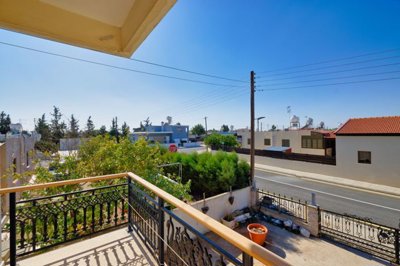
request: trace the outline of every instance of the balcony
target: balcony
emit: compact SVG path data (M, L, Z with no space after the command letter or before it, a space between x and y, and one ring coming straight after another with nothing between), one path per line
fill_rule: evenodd
M9 196L9 265L155 265L244 265L289 265L289 263L265 248L254 243L241 234L230 229L211 217L160 189L133 173L122 173L113 175L93 177L27 186L1 189L0 194ZM112 181L114 185L108 185L75 192L17 201L17 193L67 186L100 182L104 183ZM196 229L199 225L207 229L211 233L205 234Z

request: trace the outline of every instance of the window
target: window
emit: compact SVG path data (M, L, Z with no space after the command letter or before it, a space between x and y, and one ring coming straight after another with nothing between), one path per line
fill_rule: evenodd
M251 141L249 137L247 143L249 145L251 145Z
M371 164L371 152L369 151L358 151L358 163L369 164Z
M28 168L29 164L29 152L27 152L26 155L26 165Z
M270 146L271 144L271 139L267 138L265 139L264 140L264 145L266 146Z
M302 136L302 148L315 149L324 149L323 141L322 137L316 136Z
M282 146L285 147L290 147L290 140L288 139L282 139Z

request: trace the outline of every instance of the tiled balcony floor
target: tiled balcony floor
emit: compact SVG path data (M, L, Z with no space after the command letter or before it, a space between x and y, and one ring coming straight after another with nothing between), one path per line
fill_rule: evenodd
M264 247L287 261L294 266L335 266L339 265L364 266L370 265L379 266L390 265L390 263L374 257L363 252L317 238L306 238L300 235L296 235L282 228L266 223L262 222L269 230L265 246ZM242 252L228 243L223 239L212 233L205 234L216 243L231 254L240 259ZM247 227L242 226L234 230L247 237L248 237ZM255 259L254 266L261 266L264 265Z
M141 240L133 233L128 233L127 228L123 228L109 232L87 239L64 246L60 246L56 249L23 259L18 259L17 265L22 266L96 266L124 265L125 266L155 266L157 264L142 244Z

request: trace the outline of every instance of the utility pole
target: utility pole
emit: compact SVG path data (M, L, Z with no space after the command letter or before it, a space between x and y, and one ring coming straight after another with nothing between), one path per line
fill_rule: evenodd
M250 164L251 168L250 179L250 186L254 186L255 158L255 132L254 134L255 126L255 103L254 99L255 89L255 75L254 71L250 71L250 109L251 107L250 114L251 127L250 148Z
M206 137L208 133L207 132L207 118L209 117L204 117L205 123L205 125Z

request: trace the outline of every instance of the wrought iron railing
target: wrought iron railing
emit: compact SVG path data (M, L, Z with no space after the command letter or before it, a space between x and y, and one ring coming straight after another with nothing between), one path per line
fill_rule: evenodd
M129 189L129 205L130 209L129 216L129 225L130 229L136 231L141 239L149 249L154 258L163 266L164 261L167 265L186 265L193 266L200 265L218 266L226 265L228 261L234 265L246 266L252 265L252 258L243 252L243 259L239 260L211 240L177 215L171 210L172 206L165 204L163 199L159 198L157 200L130 182Z
M275 210L281 213L298 218L306 222L308 218L308 213L307 208L308 206L307 201L302 202L300 199L296 201L295 199L286 197L285 195L278 194L267 191L261 190L263 189L258 189L258 195L259 199L258 199L261 206L270 209Z
M272 209L284 214L295 217L307 222L308 218L307 207L307 201L302 202L300 199L296 201L292 198L293 197L289 198L284 195L273 193L266 191L258 189L259 201L260 205L266 208Z
M158 260L161 266L165 262L169 265L225 265L225 262L246 266L252 265L255 258L265 265L275 265L290 266L286 261L208 216L196 209L136 175L132 173L117 174L54 182L50 183L0 189L0 195L9 195L10 254L9 266L17 266L17 256L41 250L123 224L129 219L128 228L136 231L148 248L149 252ZM65 194L16 202L16 193L28 191L117 179L128 178L128 184L118 185L98 188ZM189 224L186 216L223 238L225 242L242 251L242 258L238 259L223 249ZM174 208L178 208L185 218L175 215Z
M321 218L320 229L321 235L332 239L352 247L363 251L397 264L400 264L400 248L399 229L393 228L372 222L370 219L362 218L345 214L341 214L320 209L320 220Z
M30 199L17 202L15 209L9 210L15 213L16 226L12 234L16 233L17 255L20 256L44 249L104 230L127 223L127 204L123 195L127 196L128 184L115 185L50 196Z

